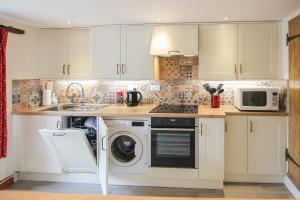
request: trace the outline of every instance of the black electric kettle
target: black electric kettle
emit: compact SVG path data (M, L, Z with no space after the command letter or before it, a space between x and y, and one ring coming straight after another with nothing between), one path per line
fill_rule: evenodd
M142 100L142 96L141 92L137 91L134 87L134 89L130 91L127 91L127 106L137 106L140 101ZM138 97L139 95L139 99Z

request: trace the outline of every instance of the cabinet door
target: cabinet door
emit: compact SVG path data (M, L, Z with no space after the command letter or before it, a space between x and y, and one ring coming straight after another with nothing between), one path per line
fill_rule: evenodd
M285 157L286 139L287 125L287 121L286 117L258 117L248 117L248 173L251 174L278 175L279 174L285 175Z
M199 25L199 78L202 80L232 80L237 78L237 24L210 24L208 25Z
M227 118L226 116L225 133L225 174L247 174L247 124L248 124L247 120L247 116L228 116Z
M89 63L89 31L84 29L79 29L77 30L69 30L68 33L68 59L67 74L72 78L80 78L89 77L92 73L92 67Z
M268 78L273 79L278 78L278 28L276 23L262 23L258 24L238 24L238 51L239 71L239 75L240 79L264 79Z
M61 121L61 117L57 116L19 116L18 119L17 126L19 126L19 157L20 171L28 172L51 173L61 173L61 167L52 150L44 141L39 133L39 129L48 128L56 128L59 121Z
M151 48L150 55L160 55L164 56L169 55L198 55L198 25L163 25L154 27L153 32L153 36L151 44Z
M67 60L67 31L65 30L41 30L40 35L40 66L42 78L65 78L67 74L66 70Z
M108 129L106 125L104 120L100 117L98 119L100 135L101 135L98 139L98 148L99 148L98 152L100 152L100 158L98 159L99 163L98 164L99 170L99 174L102 191L102 194L105 195L108 193L108 165L109 161L108 154Z
M91 42L90 46L91 50L91 57L93 65L94 72L95 78L110 79L120 79L121 69L120 63L121 65L120 56L121 51L120 34L120 26L103 26L101 27L96 27L91 29Z
M204 119L200 118L199 121L199 179L205 179L224 180L224 119Z
M152 32L153 26L126 26L121 28L121 58L122 69L121 74L122 72L121 79L137 80L141 79L142 80L153 79L153 57L149 53L151 41Z
M47 145L51 147L56 156L59 161L64 172L73 173L96 173L97 171L96 160L92 150L85 134L83 130L77 129L40 129L39 132L42 136Z

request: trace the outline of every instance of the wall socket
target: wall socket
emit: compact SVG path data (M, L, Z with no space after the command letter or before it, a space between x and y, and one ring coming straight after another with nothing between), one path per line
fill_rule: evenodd
M149 88L151 92L152 91L160 91L160 84L158 83L151 83Z

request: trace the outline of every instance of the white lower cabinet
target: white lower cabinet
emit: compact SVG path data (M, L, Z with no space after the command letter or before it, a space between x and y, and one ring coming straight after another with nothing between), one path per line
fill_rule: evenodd
M94 154L83 129L67 128L66 123L66 118L59 116L18 116L13 119L19 134L19 171L21 172L21 176L28 180L35 180L71 182L100 183L103 194L107 194L108 186L108 139L107 135L108 129L104 121L101 117L97 118L97 125L98 129L97 134L97 159Z
M207 180L211 179L216 180L221 180L223 184L224 174L224 119L204 118L200 118L199 121L199 163L199 179L203 179Z
M248 173L251 174L277 175L285 175L285 157L286 139L287 125L287 121L285 117L256 117L248 117Z
M247 162L248 164L247 157L247 116L229 116L231 117L226 117L225 132L225 173L238 174L246 174L247 172Z
M285 171L285 153L287 129L287 118L278 116L230 116L226 118L227 130L225 134L225 181L268 182L282 182Z
M61 121L61 117L57 116L18 116L13 120L16 120L17 127L19 135L19 163L20 171L23 172L51 173L61 173L61 168L60 164L56 158L50 147L46 144L39 133L39 129L46 128L56 128Z

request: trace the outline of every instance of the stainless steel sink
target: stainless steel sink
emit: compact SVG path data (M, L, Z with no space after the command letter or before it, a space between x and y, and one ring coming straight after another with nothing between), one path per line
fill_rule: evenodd
M105 104L71 104L69 105L63 105L55 106L39 110L40 111L77 111L81 112L94 111L98 109L103 108L109 105Z

